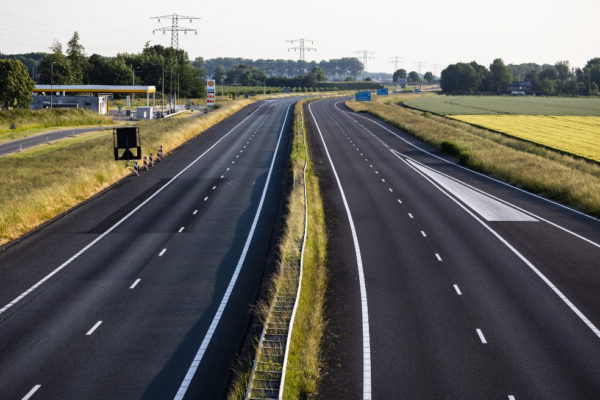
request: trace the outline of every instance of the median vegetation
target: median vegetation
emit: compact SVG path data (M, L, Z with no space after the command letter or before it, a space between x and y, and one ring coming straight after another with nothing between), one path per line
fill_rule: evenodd
M16 239L36 227L66 211L116 182L132 172L123 162L114 162L111 131L100 131L43 145L32 149L0 158L0 187L4 188L0 192L0 245ZM158 146L163 145L165 154L251 103L253 100L242 100L229 103L201 118L177 119L165 119L139 122L143 154L155 153Z
M557 152L539 145L514 138L444 117L402 107L397 105L409 97L379 98L371 102L361 102L349 101L345 104L354 111L367 112L448 153L457 157L461 164L470 168L496 177L519 187L578 209L596 217L600 217L600 164Z

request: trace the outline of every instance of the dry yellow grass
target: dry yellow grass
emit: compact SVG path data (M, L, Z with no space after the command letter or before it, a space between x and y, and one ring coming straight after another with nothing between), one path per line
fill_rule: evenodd
M67 139L8 156L0 157L0 188L0 246L19 237L50 219L62 213L114 183L132 172L124 166L124 162L115 162L112 156L112 135L109 130ZM159 145L163 145L165 153L197 135L252 102L254 100L242 100L237 102L233 102L201 118L147 121L139 123L142 137L143 153L155 152Z
M595 216L600 216L600 164L564 155L537 145L469 125L465 123L408 109L395 105L400 99L396 100L392 97L388 99L378 99L372 102L345 102L352 110L368 112L428 143L441 149L442 142L454 142L460 151L462 163L471 168L497 177L507 182L576 208Z
M554 116L532 115L452 115L451 118L485 128L490 129L533 142L555 149L600 162L600 116Z

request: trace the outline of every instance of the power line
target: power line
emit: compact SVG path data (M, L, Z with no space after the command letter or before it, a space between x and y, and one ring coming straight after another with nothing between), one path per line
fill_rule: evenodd
M367 64L369 59L376 59L368 54L374 54L374 52L367 50L358 50L360 51L355 51L356 54L361 54L363 66L363 76L365 76L367 71Z
M427 64L423 61L417 61L413 63L418 66L418 72L420 76L421 74L422 66L426 65Z
M394 72L398 70L400 65L400 60L404 60L405 58L406 57L394 56L392 58L391 56L388 62L388 63L393 64L394 64Z
M305 61L305 53L306 51L310 52L311 50L316 52L317 49L313 47L306 47L307 42L308 43L312 45L316 42L315 41L310 39L300 38L301 39L286 40L286 42L289 42L292 46L292 47L288 48L288 51L292 50L297 51L299 51L299 61ZM298 46L293 46L296 43L298 43Z
M166 34L166 32L171 32L171 47L177 49L179 44L179 32L184 32L187 36L187 32L194 32L197 36L197 30L192 28L184 27L179 26L179 19L188 20L191 24L193 20L201 19L199 17L185 16L179 15L175 13L169 15L159 16L155 17L151 17L151 19L156 19L159 24L161 19L171 19L171 26L169 27L158 28L153 30L154 35L157 31Z

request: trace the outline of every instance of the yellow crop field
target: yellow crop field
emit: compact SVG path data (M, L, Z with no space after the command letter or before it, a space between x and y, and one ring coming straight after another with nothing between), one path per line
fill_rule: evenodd
M538 143L545 146L600 162L600 116L554 116L532 115L510 115L453 115L448 117L475 125L507 134L519 138Z

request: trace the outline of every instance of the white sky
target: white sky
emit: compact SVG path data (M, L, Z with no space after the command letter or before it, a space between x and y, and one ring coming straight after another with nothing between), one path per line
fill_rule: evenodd
M399 66L408 70L417 70L416 61L424 61L422 72L435 69L437 74L450 63L475 61L488 66L494 58L501 57L507 64L524 62L553 63L559 60L569 60L572 66L583 66L589 59L600 56L599 40L600 36L600 0L506 0L502 1L468 0L447 0L413 1L371 0L366 3L336 0L304 0L300 1L270 0L181 1L172 3L155 0L103 1L60 0L46 1L24 0L4 1L0 9L0 53L9 54L48 50L55 38L65 47L74 31L78 31L87 54L115 55L119 52L140 52L147 40L153 44L170 45L170 34L152 34L153 29L169 25L170 21L162 20L160 25L149 17L175 13L202 18L193 22L181 21L180 25L198 29L198 35L180 33L180 47L188 51L191 59L200 56L205 58L228 57L297 59L298 54L288 50L288 39L304 38L316 40L317 52L307 52L307 61L356 56L355 51L368 49L376 59L367 61L370 72L393 72L394 66L389 59L394 56L404 57Z

